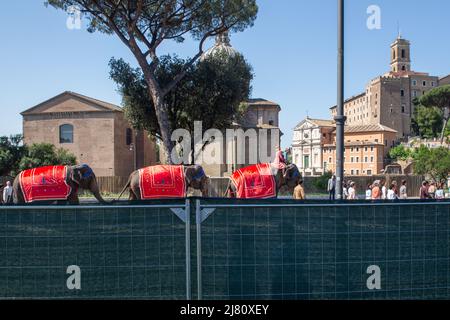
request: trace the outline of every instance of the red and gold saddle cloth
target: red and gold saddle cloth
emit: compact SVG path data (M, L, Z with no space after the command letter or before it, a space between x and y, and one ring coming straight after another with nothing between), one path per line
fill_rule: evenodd
M236 189L236 197L244 199L259 199L272 198L276 197L276 183L271 168L270 164L257 164L237 170L231 177L232 182Z
M173 198L182 198L186 197L186 190L184 169L183 166L165 165L158 165L144 168L139 170L141 199L146 200L150 199Z
M19 179L25 202L30 203L34 201L44 201L67 200L72 190L72 188L66 183L67 170L67 166L46 166L48 167L43 167L22 171Z

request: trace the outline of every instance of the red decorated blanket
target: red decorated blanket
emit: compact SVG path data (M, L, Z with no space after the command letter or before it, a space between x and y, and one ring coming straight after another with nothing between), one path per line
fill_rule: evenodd
M141 199L145 200L148 199L173 198L182 198L186 197L186 190L184 169L183 166L163 165L158 165L156 166L152 166L145 168L139 170L140 187Z
M19 179L25 202L30 203L34 201L44 201L67 200L72 190L72 188L66 183L67 170L67 166L49 166L22 171Z
M257 164L237 170L231 177L232 182L236 189L236 197L244 199L259 199L272 198L276 197L276 184L274 176L273 176L270 164Z

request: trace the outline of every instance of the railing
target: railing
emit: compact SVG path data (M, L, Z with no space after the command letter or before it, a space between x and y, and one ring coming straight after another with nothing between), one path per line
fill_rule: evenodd
M0 298L77 299L277 299L450 299L450 202L337 202L311 201L304 203L287 200L245 201L241 200L192 198L187 200L154 201L136 204L120 203L113 206L40 206L0 207Z

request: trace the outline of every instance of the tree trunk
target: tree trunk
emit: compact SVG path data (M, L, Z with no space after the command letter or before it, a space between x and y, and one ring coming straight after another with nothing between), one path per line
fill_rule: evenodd
M163 145L162 146L164 157L164 162L167 164L173 164L171 154L173 146L171 139L171 125L169 119L168 113L168 109L163 97L156 96L153 100L154 100L155 110L158 122L160 127L160 131ZM149 89L151 94L152 94L151 89Z
M445 134L446 129L449 122L449 118L448 113L449 108L445 108L444 113L444 123L443 128L441 134L441 145L443 145L444 144Z

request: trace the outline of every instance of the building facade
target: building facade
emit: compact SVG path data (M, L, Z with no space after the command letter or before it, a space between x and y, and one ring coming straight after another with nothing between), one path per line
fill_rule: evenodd
M335 123L330 120L311 119L307 118L298 124L294 130L294 134L292 146L292 160L297 166L304 176L312 176L321 175L329 170L329 162L324 160L323 145L332 143L332 134L335 129Z
M344 173L351 176L374 175L382 173L388 161L386 161L390 148L395 145L397 138L397 131L379 124L373 125L349 126L345 127L345 142L344 165ZM332 137L332 143L323 145L323 157L329 171L336 172L336 134L333 130Z
M440 79L436 76L432 76L427 73L411 71L411 49L410 42L400 37L391 45L391 54L390 71L372 80L367 86L365 92L360 94L345 101L344 108L344 113L347 118L347 125L351 126L356 125L379 124L389 127L397 131L397 139L405 139L412 134L411 124L414 113L414 105L413 101L432 89L440 85ZM336 106L330 108L333 118L337 111Z
M36 143L49 143L54 145L58 148L64 148L75 155L78 163L85 163L91 166L97 176L128 176L134 169L157 163L156 145L145 132L133 130L126 120L122 109L118 106L72 92L64 92L21 113L23 117L23 132L25 144L30 145Z

